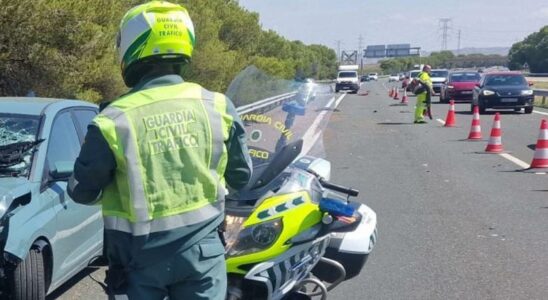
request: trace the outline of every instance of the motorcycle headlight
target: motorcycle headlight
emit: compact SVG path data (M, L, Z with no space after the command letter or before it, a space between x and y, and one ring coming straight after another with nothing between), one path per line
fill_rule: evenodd
M523 95L528 96L533 95L533 90L524 90L520 93Z
M261 251L270 247L276 242L283 228L283 222L280 218L250 226L241 230L233 245L232 245L228 251L228 256L238 256Z
M488 96L496 94L494 93L496 92L489 90L484 90L483 93L484 96Z

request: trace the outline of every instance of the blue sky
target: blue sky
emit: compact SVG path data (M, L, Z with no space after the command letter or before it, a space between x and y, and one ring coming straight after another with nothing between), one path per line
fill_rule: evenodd
M364 45L410 43L427 51L439 51L442 45L439 18L451 18L448 45L448 49L457 49L457 30L461 29L461 48L470 47L509 47L529 34L548 24L548 0L365 0L240 0L240 5L251 11L259 12L261 25L266 29L272 29L290 40L301 40L307 44L316 43L325 45L335 49L337 39L342 41L342 49L358 49L358 36L363 35Z

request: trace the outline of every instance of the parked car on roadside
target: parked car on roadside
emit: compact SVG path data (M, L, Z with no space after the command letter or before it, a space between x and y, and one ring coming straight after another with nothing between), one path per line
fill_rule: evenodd
M478 105L480 113L485 113L486 109L513 109L519 112L523 107L526 114L532 113L533 109L534 93L530 86L531 85L520 72L494 72L492 73L485 73L473 91L473 100L471 104L471 112L474 105Z
M378 73L369 73L368 75L370 80L376 80L374 81L378 80Z
M75 203L66 193L67 181L72 172L75 159L78 155L90 122L98 112L98 106L83 101L36 98L0 98L0 181L0 299L42 299L87 266L91 259L102 253L103 227L101 212L99 206L86 206Z
M473 91L477 83L479 83L481 77L479 73L475 71L453 71L449 73L447 82L441 87L440 98L440 102L447 103L451 100L472 101L473 95Z

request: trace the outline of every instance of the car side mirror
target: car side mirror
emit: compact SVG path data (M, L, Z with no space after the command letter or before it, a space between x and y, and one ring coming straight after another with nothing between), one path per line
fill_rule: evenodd
M59 161L54 163L54 169L50 171L50 176L56 181L63 181L68 180L68 178L72 175L74 167L74 162L70 161Z

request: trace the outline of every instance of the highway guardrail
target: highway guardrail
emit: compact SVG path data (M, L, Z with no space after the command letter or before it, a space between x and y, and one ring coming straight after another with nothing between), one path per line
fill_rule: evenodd
M547 103L546 102L548 95L548 90L544 89L537 89L533 90L535 96L537 96L542 97L542 98L541 102L542 106L546 106Z
M253 103L238 107L236 110L240 115L251 112L258 111L262 112L270 110L280 105L297 94L297 91L287 93L267 98Z

